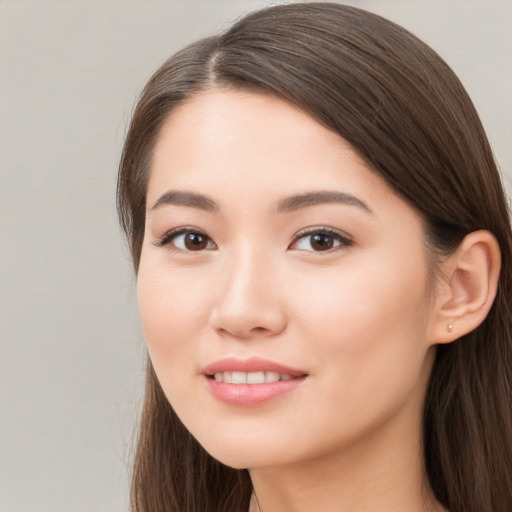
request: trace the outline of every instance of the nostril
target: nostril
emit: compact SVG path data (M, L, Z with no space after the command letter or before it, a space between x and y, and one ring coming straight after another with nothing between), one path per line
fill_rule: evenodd
M286 318L284 312L278 304L271 304L267 302L259 303L250 303L240 300L235 296L221 301L215 306L211 313L209 320L209 324L217 334L222 337L226 337L233 336L241 339L260 338L280 334L284 329L286 325Z

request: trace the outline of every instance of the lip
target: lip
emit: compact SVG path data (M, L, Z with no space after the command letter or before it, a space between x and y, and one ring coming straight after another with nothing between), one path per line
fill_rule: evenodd
M264 404L294 390L304 382L307 376L306 372L265 359L254 357L247 359L227 358L219 360L205 367L202 372L208 389L215 398L231 406L240 407L256 407ZM257 384L234 384L216 381L212 378L215 373L226 372L238 372L275 372L292 376L293 378L289 380Z
M307 372L280 364L272 361L257 357L253 357L246 359L242 359L232 357L226 358L214 362L205 367L202 371L203 374L210 376L220 372L232 372L236 371L250 373L248 372L271 371L290 375L294 377L299 377L307 375Z

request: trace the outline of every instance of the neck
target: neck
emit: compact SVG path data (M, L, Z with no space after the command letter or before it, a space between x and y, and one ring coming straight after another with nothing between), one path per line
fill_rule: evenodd
M417 425L406 424L406 429L395 423L391 423L385 428L370 434L342 450L304 462L277 467L251 469L250 473L254 489L250 512L309 512L316 509L325 512L367 512L372 509L381 512L395 512L400 509L415 512L440 512L444 510L435 500L430 490L424 470L422 446L421 425L419 421Z

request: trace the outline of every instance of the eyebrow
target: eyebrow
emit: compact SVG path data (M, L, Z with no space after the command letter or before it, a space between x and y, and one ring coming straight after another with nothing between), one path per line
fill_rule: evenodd
M170 190L161 195L160 197L151 208L152 211L164 205L170 205L185 206L199 209L211 212L219 211L219 208L215 201L207 196L195 193L174 190Z
M315 191L297 195L286 198L279 202L277 209L280 213L290 212L305 208L323 204L335 203L358 207L370 213L373 213L367 204L355 196L348 193L336 191Z
M280 201L277 206L278 213L285 213L294 211L323 204L330 204L334 203L358 207L370 213L373 213L366 203L355 196L346 192L332 191L313 191L288 197ZM154 210L164 205L174 205L195 208L210 212L217 212L221 210L215 201L206 195L190 192L174 190L169 190L160 196L160 197L150 209Z

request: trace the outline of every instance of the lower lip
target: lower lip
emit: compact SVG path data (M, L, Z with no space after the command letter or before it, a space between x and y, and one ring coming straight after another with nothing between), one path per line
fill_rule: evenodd
M206 377L208 387L211 393L219 400L229 405L240 407L256 407L272 400L297 388L305 379L305 377L300 377L285 381L279 381L271 383L253 384L234 384L219 382L211 378Z

